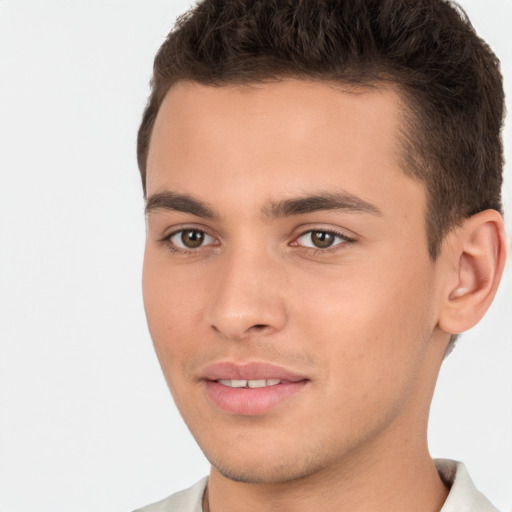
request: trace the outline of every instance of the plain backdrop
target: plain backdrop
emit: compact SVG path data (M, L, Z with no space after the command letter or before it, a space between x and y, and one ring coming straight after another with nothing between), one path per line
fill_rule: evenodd
M153 56L178 15L188 7L189 1L137 0L0 0L0 511L5 512L127 512L190 485L208 472L208 465L175 410L156 361L145 323L140 284L144 234L143 202L135 156L136 131L147 95ZM430 444L433 456L464 460L477 486L504 512L512 509L512 275L510 262L497 298L485 321L464 336L444 364L431 413ZM512 0L461 0L478 31L501 58L508 92L512 99ZM506 170L505 200L509 217L512 212L511 165ZM512 163L510 122L505 132L506 156Z

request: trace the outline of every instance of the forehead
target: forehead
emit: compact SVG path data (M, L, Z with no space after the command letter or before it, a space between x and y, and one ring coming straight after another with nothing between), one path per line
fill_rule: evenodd
M295 80L237 86L206 86L191 82L179 82L172 87L163 102L155 123L148 156L147 175L148 195L169 188L176 192L193 193L217 201L233 201L236 196L241 203L262 202L288 195L295 196L311 191L311 187L324 191L339 188L366 199L383 197L387 190L392 193L395 181L411 181L402 171L402 151L399 134L403 104L397 92L390 87L355 88L345 89L325 83Z

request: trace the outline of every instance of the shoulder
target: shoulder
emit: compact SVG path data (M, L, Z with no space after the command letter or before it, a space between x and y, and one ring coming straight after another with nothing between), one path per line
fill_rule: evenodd
M207 476L198 482L193 486L187 489L174 494L162 500L137 510L134 512L202 512L202 501L208 480Z
M447 499L440 512L499 512L481 492L476 488L469 475L466 468L463 463L451 460L443 459L436 459L435 463L439 474L445 483L450 489Z

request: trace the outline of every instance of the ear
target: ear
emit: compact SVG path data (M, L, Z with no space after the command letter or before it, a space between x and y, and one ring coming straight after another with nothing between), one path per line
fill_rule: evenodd
M506 257L506 241L503 218L496 210L485 210L465 220L461 226L455 229L447 235L440 257L444 259L446 274L445 285L442 292L441 309L439 319L439 327L444 331L451 334L457 334L465 331L477 324L484 315L495 296L504 268Z

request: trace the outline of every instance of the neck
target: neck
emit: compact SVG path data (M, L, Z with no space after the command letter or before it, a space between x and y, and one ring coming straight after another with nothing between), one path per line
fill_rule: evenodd
M413 456L408 445L412 440L404 439L404 445L390 455L389 445L386 450L386 456L367 457L360 453L353 453L344 463L292 482L256 484L235 482L225 477L212 467L206 498L205 512L254 512L264 510L279 512L315 512L319 510L326 512L387 512L391 509L395 512L438 512L442 507L448 493L426 449L420 454Z

